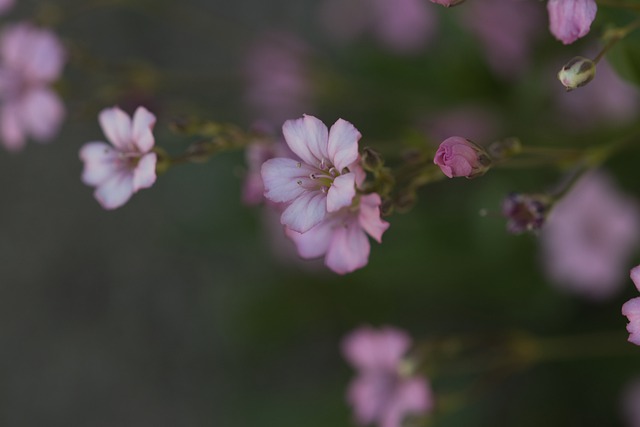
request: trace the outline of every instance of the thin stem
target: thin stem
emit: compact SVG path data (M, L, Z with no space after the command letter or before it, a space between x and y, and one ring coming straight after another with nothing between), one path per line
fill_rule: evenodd
M605 37L609 39L607 43L603 48L592 61L597 64L614 45L619 41L623 39L630 33L640 27L640 19L638 19L624 27L617 29L610 30L609 34L605 33Z

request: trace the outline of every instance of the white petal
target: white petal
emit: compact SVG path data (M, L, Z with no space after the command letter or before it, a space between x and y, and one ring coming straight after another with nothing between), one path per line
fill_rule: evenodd
M283 126L283 133L286 141L292 151L306 163L315 167L319 166L323 158L328 158L327 145L328 135L328 131L325 125L318 119L312 116L305 116L299 119L286 121Z
M103 208L108 209L115 209L125 204L133 194L133 174L129 171L121 171L121 172L111 177L96 188L94 195Z
M361 137L360 132L349 122L339 118L331 128L329 133L328 148L329 158L337 169L340 172L354 162L358 157L358 142Z
M317 258L323 256L326 252L330 243L332 235L332 230L333 222L325 220L321 222L317 225L304 233L299 233L285 227L285 234L294 242L301 257L307 259Z
M129 152L135 151L132 142L132 126L130 117L122 110L117 107L103 109L99 115L99 120L101 128L109 141L117 148L122 151Z
M341 209L341 208L350 206L356 193L355 184L355 174L350 173L336 177L333 182L327 193L327 212L335 212Z
M363 230L353 222L342 227L338 227L335 231L325 259L325 263L330 269L339 274L344 274L349 273L363 267L367 264L370 250L370 245L367 236Z
M156 168L157 158L156 153L148 153L142 157L133 173L133 188L134 192L144 188L149 188L156 182Z
M305 188L297 183L308 180L309 175L315 171L306 165L293 159L283 158L268 159L262 166L261 172L265 190L265 197L276 203L289 202L299 197L306 192Z
M132 136L133 142L138 148L141 153L147 153L153 148L155 141L152 131L156 121L156 117L145 108L141 106L135 110L133 121L133 127Z
M281 217L281 223L291 229L300 233L304 233L322 221L326 214L326 195L320 191L306 192L294 200L284 211Z
M82 182L87 185L96 186L101 184L113 176L119 174L122 168L118 152L111 145L101 142L89 142L82 147L79 153L80 159L84 162L84 166L82 174Z

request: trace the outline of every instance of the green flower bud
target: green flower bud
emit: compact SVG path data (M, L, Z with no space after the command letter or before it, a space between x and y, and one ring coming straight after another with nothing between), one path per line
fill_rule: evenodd
M558 73L558 78L565 87L567 91L569 91L585 85L595 78L596 68L596 64L590 59L583 57L575 57L567 63Z

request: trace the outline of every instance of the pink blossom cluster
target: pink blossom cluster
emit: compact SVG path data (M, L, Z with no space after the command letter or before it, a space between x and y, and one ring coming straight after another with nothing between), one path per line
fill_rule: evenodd
M350 122L340 119L329 129L316 117L306 115L299 119L286 121L283 127L284 138L293 155L286 157L276 157L265 161L261 168L261 173L265 198L282 208L280 222L285 228L286 235L294 241L302 258L316 258L325 255L325 264L336 273L345 274L367 265L370 248L367 234L379 242L389 224L380 218L380 196L374 193L362 194L357 190L366 177L359 160L358 143L361 135Z
M11 151L17 151L23 148L28 137L44 142L53 138L58 131L65 115L65 109L58 95L49 86L60 77L65 61L65 51L57 36L48 30L38 28L28 23L21 23L6 27L0 36L0 137L4 146Z
M627 330L630 334L628 340L636 345L640 345L640 297L636 297L626 302L622 307L622 314L628 318L629 322L627 325ZM636 287L640 292L640 265L630 270L630 277Z
M351 382L347 392L347 401L353 408L356 422L361 425L376 424L381 427L400 427L407 415L422 415L433 409L434 399L429 382L423 377L416 374L411 360L406 358L407 352L411 346L411 338L403 331L390 327L385 327L378 330L368 327L360 327L352 332L343 340L342 351L345 358L358 372L358 376Z

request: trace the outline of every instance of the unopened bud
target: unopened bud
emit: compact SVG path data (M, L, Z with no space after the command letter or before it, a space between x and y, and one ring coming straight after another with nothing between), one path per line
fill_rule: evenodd
M596 68L596 63L589 59L584 57L575 57L566 64L558 73L558 78L565 87L567 91L569 91L585 85L595 78Z
M376 172L384 165L384 161L380 153L374 150L369 147L365 147L362 152L362 164L365 170L372 172Z
M455 136L447 139L441 143L435 155L434 163L439 166L443 173L449 178L456 177L461 177L474 178L483 175L490 167L492 162L491 158L484 148L464 138Z
M512 193L507 196L503 202L502 210L503 214L507 219L507 229L510 233L519 234L529 231L536 231L540 229L545 221L551 205L551 201L549 197L543 194L528 194Z

